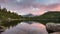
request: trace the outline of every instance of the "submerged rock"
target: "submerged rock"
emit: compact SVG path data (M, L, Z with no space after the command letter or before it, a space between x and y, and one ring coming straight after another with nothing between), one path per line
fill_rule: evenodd
M54 33L49 33L52 34L60 34L60 32L52 32Z
M4 31L4 27L2 26L0 26L0 33Z
M0 34L48 34L48 31L47 33L45 25L38 23L34 23L30 24L26 23L23 23L19 24L16 26L12 28L8 29L2 33Z
M56 32L60 31L60 24L58 23L47 23L46 26L47 30L51 32Z

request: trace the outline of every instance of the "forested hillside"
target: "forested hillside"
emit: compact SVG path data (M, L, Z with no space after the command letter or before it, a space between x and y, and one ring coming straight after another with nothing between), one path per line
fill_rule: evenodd
M12 19L16 19L21 18L19 17L21 16L16 13L8 11L7 10L6 8L2 8L4 9L0 9L0 21L2 19L6 19L11 18Z
M42 15L37 17L37 19L42 20L48 22L56 22L60 23L60 12L56 11L52 12L54 11L50 11Z
M54 12L50 11L46 13L38 17L41 17L39 18L50 19L60 19L60 12L56 12L58 11Z

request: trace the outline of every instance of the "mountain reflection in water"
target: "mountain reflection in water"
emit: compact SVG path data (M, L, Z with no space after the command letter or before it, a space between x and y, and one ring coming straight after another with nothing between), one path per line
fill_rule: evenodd
M45 25L42 24L37 22L28 22L30 23L26 22L22 22L17 25L8 29L7 29L3 32L0 34L48 34L48 31L47 33Z

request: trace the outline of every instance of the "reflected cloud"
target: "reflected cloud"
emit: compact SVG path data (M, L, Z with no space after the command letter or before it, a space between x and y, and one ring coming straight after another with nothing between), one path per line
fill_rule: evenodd
M16 26L6 30L6 31L1 34L48 34L48 31L47 33L46 29L45 25L41 24L42 23L37 23L33 22L32 24L24 23L26 22L22 22Z

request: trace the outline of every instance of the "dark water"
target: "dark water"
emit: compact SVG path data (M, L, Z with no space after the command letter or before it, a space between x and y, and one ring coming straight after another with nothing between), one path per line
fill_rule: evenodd
M21 21L15 20L17 21L4 21L2 22L2 26L10 28L8 27L12 26L12 27L17 25L19 23L23 22L27 23L32 24L32 22L38 22L44 24L46 23L42 21L41 22L39 21Z
M41 24L43 23L31 21L20 22L16 23L16 25L13 20L11 23L15 24L14 26L7 29L3 32L0 34L48 34L47 30L46 29L45 25ZM10 26L10 25L9 24L9 26Z

